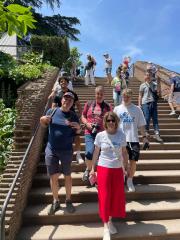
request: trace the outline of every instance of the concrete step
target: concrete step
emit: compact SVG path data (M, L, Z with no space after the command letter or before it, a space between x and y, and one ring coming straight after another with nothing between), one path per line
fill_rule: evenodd
M137 171L135 176L134 179L134 183L139 184L159 183L180 183L180 170L161 170L155 171L147 170L143 170L141 171ZM45 174L36 174L35 178L34 176L33 186L40 187L48 186L49 184L49 177ZM72 182L73 186L80 186L85 185L87 184L82 181L83 172L73 172L72 175L73 180ZM60 186L64 186L64 177L61 175L59 178L59 182Z
M169 158L172 159L179 159L180 150L165 150L167 151L161 150L153 150L149 149L151 150L141 150L140 155L140 159L162 159L160 158L165 159ZM83 151L81 151L81 155L84 160L85 158L85 152ZM73 157L73 161L76 161L76 156L74 153ZM41 159L44 159L44 153L41 154Z
M15 137L20 137L27 136L25 137L30 136L32 135L30 134L32 134L30 130L21 130L17 129L13 131L15 132L14 133Z
M180 197L180 183L168 183L150 184L151 183L144 185L140 184L136 185L135 184L136 192L126 192L126 200L128 201L143 200L162 199L160 200L167 199L179 199ZM79 186L73 186L72 191L72 201L75 202L93 202L97 201L97 191L95 187ZM49 203L49 205L52 201L52 194L50 188L51 187L41 187L37 188L32 188L29 194L28 199L29 204L45 203L45 204ZM64 204L65 198L65 188L61 186L59 190L60 202Z
M74 205L76 209L75 213L71 214L67 212L65 204L61 204L61 209L56 212L55 215L50 216L47 214L50 204L30 205L25 211L23 216L24 220L23 225L31 225L33 221L33 225L66 224L92 222L100 221L98 210L98 202L87 202L85 203L75 203ZM127 202L126 207L126 211L127 215L126 216L125 221L135 221L154 220L167 219L180 218L180 200L174 199L176 200L163 199L165 200L153 200L135 201Z
M175 170L180 169L180 159L167 159L145 160L141 159L137 164L137 170ZM85 171L86 166L84 165L86 164L79 164L76 162L72 162L72 172L81 172ZM43 162L45 161L41 161L38 166L37 171L37 173L45 173L47 172L45 163ZM13 168L12 169L13 171Z
M165 142L162 144L160 144L156 142L150 142L150 150L179 150L180 148L180 143L174 142ZM85 149L85 143L82 142L81 145L81 150L84 151ZM143 143L141 141L140 145L142 150ZM74 147L74 144L73 145Z
M17 237L17 240L50 240L48 239L57 240L102 240L103 236L103 224L99 222L88 223L84 222L83 224L73 224L59 225L35 226L35 225L28 227L23 227L21 231ZM116 226L118 230L118 234L114 235L112 239L123 240L180 240L180 231L178 227L177 227L180 223L180 219L174 219L172 220L156 220L136 222L137 221L123 222L115 222L115 226Z

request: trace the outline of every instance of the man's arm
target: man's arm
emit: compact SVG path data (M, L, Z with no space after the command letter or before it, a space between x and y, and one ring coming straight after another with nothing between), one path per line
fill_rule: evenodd
M141 126L140 129L140 131L142 136L143 142L143 147L144 145L145 144L147 143L149 146L149 141L146 135L145 128L145 126Z
M40 123L42 127L47 127L51 121L51 117L49 116L42 116L40 119Z
M127 152L126 147L122 147L122 152L123 162L124 168L127 172L128 170L128 164L129 156Z
M142 102L143 92L140 91L139 93L138 102L138 106L141 107L142 106Z

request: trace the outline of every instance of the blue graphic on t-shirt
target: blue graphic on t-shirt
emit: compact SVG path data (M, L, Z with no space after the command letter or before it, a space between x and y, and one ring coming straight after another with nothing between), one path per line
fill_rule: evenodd
M120 118L123 123L131 123L135 121L135 117L130 116L127 112L123 112L125 113L120 114Z

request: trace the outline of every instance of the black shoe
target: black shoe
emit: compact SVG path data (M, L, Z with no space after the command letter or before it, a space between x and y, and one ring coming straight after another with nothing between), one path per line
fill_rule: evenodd
M75 207L73 205L71 200L67 200L65 202L66 204L66 208L69 213L74 213L75 211Z
M90 170L86 169L83 175L82 180L85 182L89 182L89 176Z
M48 211L48 215L53 215L56 211L60 209L60 202L58 201L54 202L56 203L53 202L50 207Z

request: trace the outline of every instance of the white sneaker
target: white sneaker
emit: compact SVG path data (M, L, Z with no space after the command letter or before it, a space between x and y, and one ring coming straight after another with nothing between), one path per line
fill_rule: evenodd
M84 161L80 153L77 153L76 156L76 160L79 164L83 164L84 162Z
M176 119L180 120L180 114L179 117Z
M111 240L110 232L108 228L105 228L104 231L103 240Z
M175 115L176 115L176 112L175 111L171 111L169 114L170 116Z
M111 234L116 234L118 232L116 228L113 224L112 221L109 221L108 224L109 230Z
M129 192L135 192L135 188L133 184L132 178L128 178L127 181L127 187Z

